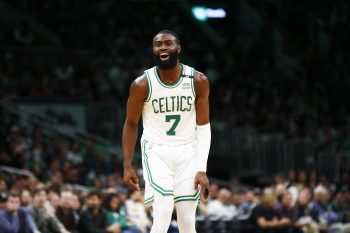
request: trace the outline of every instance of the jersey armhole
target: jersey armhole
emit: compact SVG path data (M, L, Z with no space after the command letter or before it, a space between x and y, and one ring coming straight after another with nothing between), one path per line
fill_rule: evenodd
M152 93L152 89L151 80L149 75L147 71L143 72L145 73L148 85L148 94L146 98L145 97L145 102L148 102L151 98Z
M191 81L192 91L195 98L196 96L195 81L195 69L193 68L191 68L191 78L192 76Z

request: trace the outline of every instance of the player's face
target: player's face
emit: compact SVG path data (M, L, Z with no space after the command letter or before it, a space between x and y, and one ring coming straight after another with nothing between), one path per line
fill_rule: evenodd
M174 68L178 61L178 56L180 52L181 48L181 47L176 39L176 37L171 34L165 33L161 33L157 35L156 35L153 40L153 55L154 61L156 65L159 69L169 69Z

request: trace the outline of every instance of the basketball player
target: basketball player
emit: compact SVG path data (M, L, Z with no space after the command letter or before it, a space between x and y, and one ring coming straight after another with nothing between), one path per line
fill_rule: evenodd
M205 75L179 62L179 54L181 50L180 39L176 33L164 29L153 37L153 55L156 66L147 70L131 84L129 97L127 105L127 114L124 126L122 139L124 158L124 180L131 188L140 189L137 176L132 166L132 159L137 138L138 122L142 113L143 122L143 132L141 140L142 160L145 183L145 204L153 206L154 219L151 233L166 233L170 224L173 208L175 203L180 233L195 233L195 213L199 198L205 202L208 197L208 179L206 173L206 169L211 139L211 133L209 119L209 82Z

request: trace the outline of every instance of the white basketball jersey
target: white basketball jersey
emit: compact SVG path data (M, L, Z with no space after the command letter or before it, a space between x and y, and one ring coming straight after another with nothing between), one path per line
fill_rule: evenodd
M162 82L156 67L151 68L145 71L148 82L148 86L149 92L144 104L142 113L143 123L143 133L142 137L146 140L152 143L167 145L178 145L188 143L194 141L196 137L196 121L195 100L194 75L194 68L182 64L182 72L181 76L177 82L171 85L168 85Z

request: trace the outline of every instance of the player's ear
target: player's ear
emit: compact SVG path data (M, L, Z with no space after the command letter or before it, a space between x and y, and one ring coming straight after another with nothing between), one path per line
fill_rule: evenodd
M178 47L177 50L179 54L181 51L181 44L178 44Z

